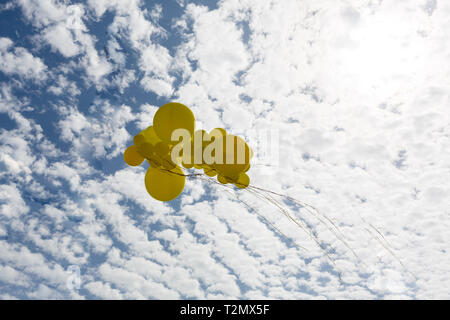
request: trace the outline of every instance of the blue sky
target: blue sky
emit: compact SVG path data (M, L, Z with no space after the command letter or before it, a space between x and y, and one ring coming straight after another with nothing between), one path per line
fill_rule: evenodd
M262 299L380 299L449 298L450 274L448 270L450 234L448 150L450 146L449 104L450 4L440 0L411 0L393 3L366 1L260 1L256 0L192 1L95 1L20 0L1 2L0 14L0 299ZM121 156L135 134L149 126L158 107L170 101L181 101L194 111L198 128L209 130L220 126L245 138L256 152L249 175L252 185L277 192L313 205L318 211L300 207L285 197L226 188L197 179L188 180L182 196L166 204L150 198L144 187L145 166L128 167ZM300 222L303 230L285 216L278 203ZM272 149L264 153L268 134Z

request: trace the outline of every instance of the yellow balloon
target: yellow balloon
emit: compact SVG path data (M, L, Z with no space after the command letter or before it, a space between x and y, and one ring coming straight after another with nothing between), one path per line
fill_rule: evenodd
M145 176L145 185L148 193L155 199L161 201L170 201L174 199L180 195L184 188L185 182L185 177L183 172L180 167L176 167L169 171L151 167L149 167Z
M158 137L158 136L155 131L155 129L153 126L149 126L148 128L144 130L144 134L147 141L154 145L155 145L162 140Z
M215 170L208 166L204 166L203 169L205 174L210 177L214 177L217 173Z
M168 145L161 141L155 145L154 149L153 160L160 164L157 166L161 166L167 169L173 169L177 165L172 161L171 156L170 149Z
M212 130L211 130L209 134L211 136L225 136L227 133L225 129L221 128L216 128Z
M189 162L191 163L186 163L182 162L182 166L187 169L192 169L190 168L194 167L193 161Z
M137 146L137 150L140 155L145 158L148 159L153 157L154 150L154 146L150 143L145 141Z
M189 168L196 167L194 168L200 169L202 164L204 164L203 152L205 147L210 143L208 133L204 130L196 130L190 139L189 144L183 145L182 153L186 159L185 159L183 166ZM189 153L190 157L187 156Z
M147 141L146 140L146 139L143 133L143 130L142 132L138 134L133 137L133 141L134 145L138 147L141 144Z
M195 128L195 119L194 115L190 109L186 106L180 103L171 102L160 107L155 114L153 121L153 125L155 132L159 139L169 144L172 143L171 138L173 131L180 128L188 130L191 136L193 135Z
M216 161L212 166L218 173L232 180L238 180L239 174L245 172L248 168L250 164L250 149L246 142L241 138L237 136L231 135L226 135L219 139L218 144L222 146L223 154L221 158L219 156L215 157ZM228 153L227 147L229 147L232 152Z
M218 181L222 184L227 184L228 182L227 178L222 175L219 174L217 178Z
M168 156L167 156L163 158L162 165L165 169L169 169L170 170L176 167L177 165L177 164L173 162L171 158Z
M134 136L133 141L134 145L138 147L143 144L146 143L150 144L154 146L159 142L161 141L156 134L154 130L153 126L149 126L147 129L143 130L138 134Z
M243 189L244 188L248 187L248 186L250 183L250 179L248 175L244 173L241 173L238 178L236 182L235 183L236 187Z
M150 165L151 167L156 168L162 168L162 166L160 162L155 160L155 158L150 158L148 159L147 160L147 161Z
M201 152L202 156L201 161L202 159L202 165L206 164L204 156L204 152L206 147L212 142L211 136L204 130L199 130L195 132L194 135L197 134L201 136L202 138L200 145L195 145L195 149L200 151L196 151L198 152Z
M160 107L155 114L152 125L143 130L133 138L134 145L127 148L123 155L126 163L132 166L140 165L145 158L150 165L145 176L145 185L148 192L153 198L162 201L170 201L176 198L183 190L185 182L185 176L180 166L187 168L203 169L205 175L211 177L217 176L218 181L223 184L231 183L240 188L247 188L250 183L250 178L246 173L250 168L250 160L253 156L253 151L242 138L229 134L222 128L215 128L208 133L204 130L195 130L195 117L191 110L181 103L171 102ZM188 130L189 136L181 132L179 141L172 140L172 135L176 129ZM182 141L191 143L189 148L187 144L183 146L177 144ZM176 158L172 159L172 152L177 152Z
M128 165L133 166L137 166L141 164L144 160L144 157L141 156L138 151L136 147L137 146L132 145L127 148L124 153L124 160Z
M168 145L166 143L162 142L158 142L155 146L155 148L154 149L156 154L163 156L169 153L170 149Z
M211 130L209 134L207 136L209 141L207 143L203 144L203 162L206 163L211 164L213 160L215 153L215 150L211 144L213 144L216 139L220 140L222 137L226 136L226 130L222 128L216 128L212 130ZM205 152L205 149L207 149L207 152Z
M210 137L207 131L203 130L196 130L194 133L193 137L194 143L195 148L200 148L204 149L204 147L210 143ZM201 143L199 145L195 144L197 143Z

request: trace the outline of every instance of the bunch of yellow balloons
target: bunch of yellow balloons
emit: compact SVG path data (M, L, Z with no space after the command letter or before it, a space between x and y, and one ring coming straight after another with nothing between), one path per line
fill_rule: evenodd
M246 142L238 136L228 134L224 128L215 128L208 133L204 130L195 130L195 118L193 112L186 106L180 103L171 102L160 107L155 114L153 120L153 125L142 131L133 138L133 144L124 151L124 161L131 166L138 166L146 159L150 165L145 176L145 185L148 192L155 199L161 201L171 201L180 195L184 188L186 176L181 167L188 169L193 168L203 170L204 174L210 177L217 176L217 180L223 184L232 183L239 188L246 188L250 182L250 178L246 173L250 168L250 159L254 154ZM174 139L173 135L176 129L184 129L189 143L182 144L179 149L180 139ZM176 150L180 150L178 155L172 155Z

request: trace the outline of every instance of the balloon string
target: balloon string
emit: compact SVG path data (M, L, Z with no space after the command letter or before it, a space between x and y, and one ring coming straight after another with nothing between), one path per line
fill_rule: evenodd
M342 283L342 274L337 266L334 258L330 254L326 247L323 244L319 237L306 226L303 225L297 220L289 214L285 208L283 208L281 204L269 195L265 195L255 190L249 189L248 191L253 193L262 197L277 207L280 211L284 215L291 221L293 222L299 227L306 232L309 236L318 246L326 256L330 262L331 262L335 269L338 274L338 278ZM332 245L328 245L335 251Z
M289 196L272 191L251 185L250 188L256 189L262 191L282 197L295 203L301 207L301 208L305 208L306 211L317 219L331 232L335 235L338 240L342 242L359 261L364 264L364 263L361 259L351 247L348 243L345 236L340 229L335 223L332 219L321 213L318 209L313 206ZM332 227L326 222L327 221L330 223Z
M277 227L267 218L258 212L258 211L243 200L239 198L236 194L231 192L230 190L226 190L230 195L234 196L236 200L245 205L249 210L249 212L253 212L254 213L258 216L267 224L282 236L286 240L291 242L297 247L306 251L309 251L306 247L302 246L295 241L291 238L290 238ZM220 184L224 187L231 189L230 187Z
M411 275L417 280L418 279L416 275L408 269L404 263L398 257L393 251L391 245L380 231L370 223L367 224L384 240L384 244L381 240L375 233L375 235L371 232L369 228L365 227L365 230L375 239L379 242L381 246L387 250L402 267Z
M283 197L294 202L301 206L306 207L307 211L313 214L313 210L316 212L332 224L334 228L342 237L339 237L333 232L341 242L343 242L346 246L360 262L366 265L362 260L348 244L342 232L330 218L323 214L321 214L319 210L313 206L296 199L289 196L272 191L254 186L250 186L251 188L255 188L278 196ZM364 223L371 227L380 237L380 238L372 233L366 226L365 229L372 237L380 243L383 247L406 271L412 275L417 279L416 275L409 270L401 260L394 252L391 244L387 240L381 231L361 217ZM385 243L380 240L383 239ZM310 207L312 210L308 210Z
M251 185L249 185L250 189L248 191L252 189L252 194L259 195L259 197L264 197L268 201L276 206L285 216L308 234L309 236L314 237L314 235L306 226L302 224L290 215L285 208L283 208L281 204L274 199L268 195L265 195L258 191L262 191L282 196L283 195ZM204 173L195 173L187 174L175 172L165 168L160 168L160 169L176 175L182 176L190 178L200 177L204 180L227 187L229 187L221 183L216 181L210 177L205 177ZM292 198L287 196L283 196L290 200L295 200ZM301 206L305 207L306 203L302 203ZM245 184L236 183L242 186ZM230 178L225 176L228 180ZM309 205L307 205L310 207L315 208ZM318 221L323 221L322 219ZM315 240L318 241L318 239Z
M349 249L358 260L361 263L366 266L366 264L356 253L349 245L346 240L342 232L330 218L323 214L317 209L313 206L296 199L289 196L265 189L250 185L249 188L254 188L263 191L285 198L294 202L303 207L313 215L315 210L315 212L331 223L334 228L342 237L340 237L334 232L335 236ZM363 221L373 229L379 236L374 235L367 227L363 227L371 236L373 238L380 243L380 244L404 269L416 279L417 279L416 275L410 271L397 255L393 252L392 246L387 240L381 231L361 217ZM329 227L323 220L316 216L323 224L327 226L328 230L332 231ZM314 211L307 209L309 208L313 209ZM380 240L383 239L385 243Z
M297 220L277 201L272 197L268 195L263 194L260 190L264 191L263 189L256 187L253 189L246 190L249 192L259 197L264 199L278 208L279 211L302 230L306 232L308 235L318 246L324 253L335 268L338 275L339 280L342 281L342 277L341 272L338 268L333 257L329 253L326 248L316 234L313 233L304 222L302 223ZM195 174L188 174L173 172L168 169L164 168L160 168L160 169L176 175L183 176L191 178L199 178L205 181L211 182L222 186L227 188L232 189L231 187L227 186L216 181L210 177L205 177L205 175L201 173ZM271 223L268 219L261 215L253 208L252 208L257 215L258 215L282 235L287 238L287 236ZM304 247L299 245L292 239L290 239L295 245L305 249ZM236 198L247 206L241 199ZM335 249L330 245L335 251Z
M252 185L245 185L236 181L234 184L242 186L249 192L261 198L263 198L277 207L280 211L284 215L301 229L307 233L310 237L321 249L336 268L337 269L335 261L329 254L327 250L323 245L318 237L309 230L307 226L303 225L289 214L283 206L273 198L268 195L263 195L263 192L275 195L289 200L303 208L312 215L330 231L335 235L337 239L343 243L358 260L362 264L366 265L347 242L346 238L340 229L333 220L320 212L316 207L287 195L262 188ZM415 277L415 275L407 269L403 262L396 256L391 247L392 247L381 232L371 224L363 220L367 224L386 242L384 243L367 228L365 228L367 232L383 246L407 272L411 274ZM174 172L165 168L158 168L170 173L190 178L200 178L203 180L217 184L230 189L234 188L225 185L209 177L205 177L205 174L201 173L192 173L186 174ZM260 214L256 213L265 221L286 238L289 238L277 228L266 218ZM341 275L340 271L337 271L340 279L341 279ZM241 202L248 207L242 200L237 198ZM166 161L170 163L167 159L161 159ZM226 180L231 178L225 176ZM326 221L330 223L329 225Z
M273 199L271 199L267 196L265 196L258 192L253 190L253 194L259 195L263 197L270 202L278 207L283 213L283 214L296 224L303 230L311 236L313 236L313 233L305 226L301 224L290 215L287 212L282 206ZM158 168L161 170L166 171L173 174L190 178L194 178L198 177L205 181L211 182L217 184L219 184L224 187L231 189L232 188L228 186L217 181L216 181L210 177L204 177L206 176L202 173L197 173L187 174L175 172L165 168ZM242 185L244 184L239 184Z
M351 247L350 247L345 239L343 234L333 221L327 217L323 215L314 207L308 204L295 199L289 196L283 195L275 192L251 185L249 185L249 190L254 189L265 192L277 195L288 199L292 201L305 208L307 212L313 215L331 231L355 256L357 258L361 260ZM267 195L265 196L254 190L253 191L254 194L259 194L265 198L268 201L277 206L282 213L301 228L303 230L309 234L309 236L313 236L310 230L308 230L306 226L302 225L289 214L276 200L272 198ZM163 169L171 173L187 177L198 177L205 175L201 173L195 174L183 174L170 171L171 170ZM325 222L318 214L321 215L331 223L338 232L338 233L331 228ZM220 184L214 180L208 177L208 181L211 181L217 184ZM246 187L246 185L236 182L235 184ZM314 209L318 213L316 214L308 208ZM228 180L230 178L225 176Z

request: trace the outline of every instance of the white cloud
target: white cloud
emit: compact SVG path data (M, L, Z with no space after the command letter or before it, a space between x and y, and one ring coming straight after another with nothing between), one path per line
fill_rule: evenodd
M119 290L111 288L109 284L107 282L106 284L99 281L94 281L96 282L91 282L85 285L84 287L94 294L96 296L103 299L114 300L120 300L124 299L123 295L121 294Z
M141 80L141 84L145 90L150 91L155 93L159 96L166 97L170 97L172 94L173 90L171 85L170 82L167 82L161 79L157 79L149 77L146 77Z
M130 108L124 105L117 108L104 101L100 101L94 109L91 116L87 116L74 109L70 109L59 123L59 127L61 131L63 140L70 141L77 152L86 157L92 156L98 158L103 157L110 159L116 156L124 150L125 144L131 137L125 128L126 124L133 119Z
M20 192L15 185L2 185L0 188L0 197L3 203L1 204L0 209L1 214L9 218L18 217L23 214L29 213L29 208L24 201L21 196Z
M45 0L41 1L29 0L20 0L18 1L22 9L24 14L28 20L32 21L34 25L40 27L48 25L55 21L63 20L65 16L65 8L64 4L53 0Z
M175 292L168 289L163 285L153 282L147 281L142 277L135 273L130 272L124 269L113 267L108 264L104 264L100 267L99 271L102 277L108 281L110 281L123 290L127 292L126 297L134 299L143 299L152 297L156 298L157 297L161 299L176 299L180 296Z
M29 294L30 299L31 298L43 300L51 300L60 299L63 297L62 296L58 291L51 288L43 284L39 284L38 288L34 291Z
M29 175L31 172L30 166L33 162L35 160L35 156L32 154L28 140L22 136L20 132L15 133L3 131L5 132L0 133L0 151L1 149L0 161L6 168L5 172L1 173L0 172L0 176L12 173L18 176L21 174Z
M48 263L41 253L33 253L27 248L23 246L15 244L9 244L2 241L0 244L0 248L2 251L2 255L0 258L1 262L15 268L16 270L20 269L27 274L31 274L47 281L48 284L54 286L60 286L64 288L67 279L67 275L60 265L52 263Z
M153 119L154 116L158 108L157 106L151 105L146 103L146 104L141 105L139 109L140 111L139 113L135 113L135 116L134 116L138 129L145 130L148 126L152 125Z
M14 285L22 286L26 286L30 281L29 277L8 266L1 266L0 264L0 281Z
M55 85L53 85L49 86L47 90L52 93L56 95L60 96L64 93L65 95L66 93L72 96L76 96L80 95L81 92L75 83L75 82L68 80L65 76L60 74L57 78Z
M111 38L113 39L108 40L107 48L110 58L116 63L122 66L125 65L126 60L126 56L117 40L115 38Z
M175 78L170 75L172 58L166 48L151 40L151 36L165 36L164 30L150 21L150 18L156 19L162 9L157 6L149 14L146 9L141 8L142 4L138 1L129 1L126 4L120 1L89 1L90 8L94 10L98 17L102 16L106 10L115 11L116 14L112 23L108 28L109 32L116 37L120 37L126 40L139 55L138 61L140 70L144 71L144 75L140 82L142 87L147 91L151 91L160 96L169 97L173 91L172 84ZM117 50L126 48L119 48L116 41L109 41L109 48L114 59L121 61L124 59L121 54L117 54Z
M79 4L75 5L68 5L62 2L56 2L52 0L39 1L33 0L20 0L19 3L25 16L35 27L42 28L42 34L38 36L38 40L41 39L49 44L53 50L58 50L64 57L72 57L79 54L83 54L81 58L81 63L88 77L89 81L93 81L97 85L102 86L105 84L104 77L112 71L112 67L108 62L104 56L98 53L95 47L95 38L89 34L83 20L85 17L84 5Z
M24 48L20 47L14 47L12 41L8 38L0 37L0 71L1 71L8 75L18 75L27 79L40 80L45 80L46 76L46 70L47 68L40 58L35 57Z
M80 53L80 46L75 43L73 39L72 35L69 29L68 30L63 22L58 24L54 25L47 28L42 35L45 41L46 41L51 45L54 50L58 50L63 56L67 57L71 57L76 55Z

